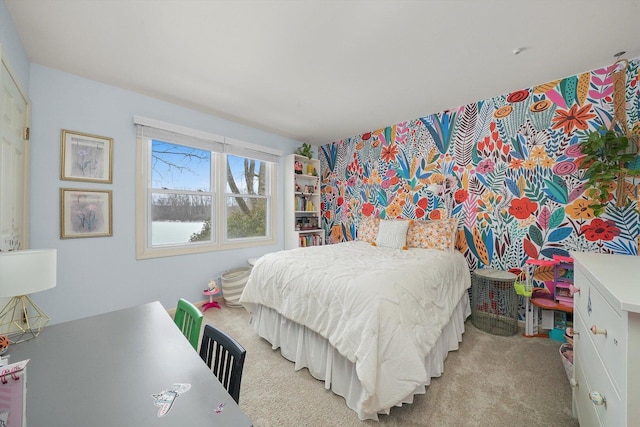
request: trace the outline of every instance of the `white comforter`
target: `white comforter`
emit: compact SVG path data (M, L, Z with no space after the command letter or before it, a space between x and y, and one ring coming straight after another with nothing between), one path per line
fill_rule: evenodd
M261 304L274 309L282 315L316 332L325 338L347 359L355 364L358 376L366 393L362 403L362 411L375 413L393 407L420 385L428 383L424 362L426 356L439 337L454 308L470 284L470 276L466 261L459 252L447 253L435 250L420 249L400 250L372 246L364 242L355 241L319 247L302 248L268 254L260 258L255 264L240 301L252 313L254 304Z

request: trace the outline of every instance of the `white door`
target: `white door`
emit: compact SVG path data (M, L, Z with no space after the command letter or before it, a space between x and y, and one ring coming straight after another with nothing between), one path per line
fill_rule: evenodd
M28 248L28 177L29 141L25 137L25 130L28 126L29 118L29 100L12 75L11 70L0 47L1 66L0 73L0 251L23 249Z

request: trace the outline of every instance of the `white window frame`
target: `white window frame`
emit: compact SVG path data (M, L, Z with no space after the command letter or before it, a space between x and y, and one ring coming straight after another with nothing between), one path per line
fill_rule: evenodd
M281 151L245 142L134 115L134 122L138 127L138 134L136 138L137 154L136 195L136 259L144 259L260 246L276 244L277 239L277 164L282 154ZM212 186L210 190L212 197L212 213L211 224L212 242L190 242L173 245L151 246L151 168L152 148L151 139L157 139L172 143L188 146L211 152ZM267 162L268 182L265 195L244 195L253 198L263 198L267 200L266 214L267 227L266 236L228 239L227 234L227 217L226 200L228 196L244 197L243 194L227 193L226 163L226 155L250 158ZM149 137L140 136L144 130L172 133L175 138Z

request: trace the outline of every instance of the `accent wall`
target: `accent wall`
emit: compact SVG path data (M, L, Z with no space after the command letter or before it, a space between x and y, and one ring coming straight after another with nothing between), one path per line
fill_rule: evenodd
M471 269L489 267L504 270L523 267L528 258L549 259L555 254L568 256L568 251L583 251L637 255L640 226L637 182L627 179L625 185L630 202L624 207L616 207L612 201L602 216L596 218L585 191L584 170L579 167L582 154L577 144L601 126L620 128L614 117L614 65L537 86L516 91L334 142L320 147L323 225L330 243L355 239L362 216L387 218L436 219L450 215L459 218L457 247L465 256ZM639 122L640 100L640 59L633 59L619 76L624 76L624 108L629 129ZM435 184L440 192L432 192Z

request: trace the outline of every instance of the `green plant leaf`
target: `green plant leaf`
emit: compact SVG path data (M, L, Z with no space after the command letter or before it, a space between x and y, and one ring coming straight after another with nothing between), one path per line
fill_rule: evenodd
M554 210L549 220L549 228L552 229L556 228L561 224L563 219L564 219L565 214L563 209L559 208L559 209Z
M603 213L610 198L610 184L616 181L621 173L627 175L640 175L628 168L637 158L635 154L635 143L631 141L624 135L603 127L601 127L595 131L591 132L587 138L579 143L581 151L584 155L580 167L585 170L585 191L593 197L595 196L594 203L590 206L594 211L595 216L599 216ZM549 190L555 195L558 188Z
M533 225L532 224L529 228L529 235L531 239L531 241L535 243L537 246L542 247L544 243L542 234L540 230L537 226Z

